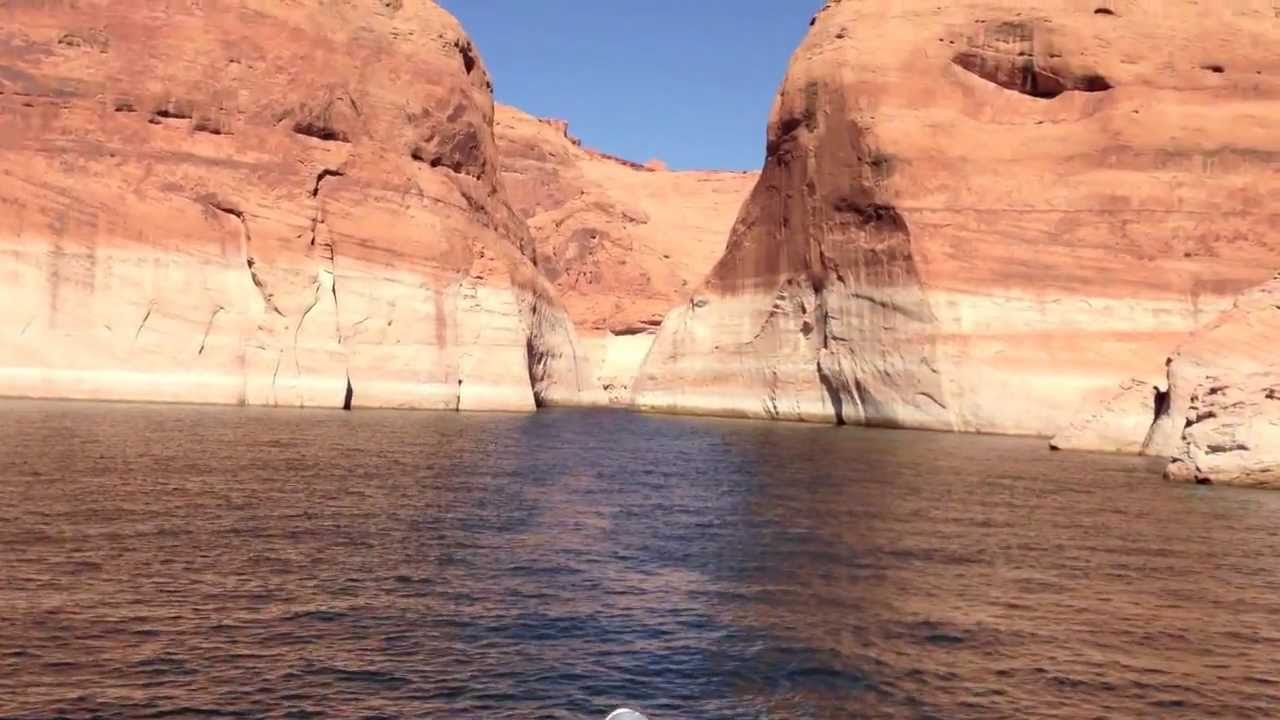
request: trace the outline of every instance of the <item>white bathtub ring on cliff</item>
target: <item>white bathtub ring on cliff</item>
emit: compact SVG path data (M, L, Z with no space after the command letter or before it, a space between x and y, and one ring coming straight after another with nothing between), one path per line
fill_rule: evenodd
M639 712L625 708L621 708L614 711L607 716L606 720L648 720L648 718Z

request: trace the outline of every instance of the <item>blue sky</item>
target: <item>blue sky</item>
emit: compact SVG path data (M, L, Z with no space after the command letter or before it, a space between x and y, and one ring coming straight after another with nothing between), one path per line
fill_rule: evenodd
M656 156L675 168L758 169L763 160L767 115L789 59L823 0L439 0L464 24L494 78L496 99L537 115L566 119L587 146L640 162Z

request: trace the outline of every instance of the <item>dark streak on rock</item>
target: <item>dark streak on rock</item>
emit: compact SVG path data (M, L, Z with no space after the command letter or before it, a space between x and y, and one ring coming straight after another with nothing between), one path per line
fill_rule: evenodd
M255 270L255 260L248 253L248 248L252 240L250 230L244 213L240 210L215 199L208 201L209 206L213 209L236 218L241 223L242 233L242 244L244 261L253 283L258 290L267 308L274 312L281 317L286 316L274 303L261 278Z
M205 350L207 341L215 318L224 308L221 306L217 306L211 315L206 325L197 354L202 355Z
M291 127L294 133L327 142L351 143L349 135L344 131L327 124L310 120L300 120Z
M316 176L314 184L310 194L313 199L318 196L322 183L327 179L331 177L341 177L345 176L345 172L339 169L323 168Z
M151 315L154 308L154 303L148 305L147 309L138 326L135 332L134 340L136 341L140 335Z

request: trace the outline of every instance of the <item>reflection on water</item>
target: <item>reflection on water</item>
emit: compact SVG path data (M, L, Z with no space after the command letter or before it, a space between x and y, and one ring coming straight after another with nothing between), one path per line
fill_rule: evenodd
M599 718L625 704L659 719L693 718L1269 717L1280 707L1280 493L1163 484L1157 466L1136 458L1047 453L1040 441L646 416L604 411L552 411L532 416L300 411L7 402L0 411L0 717L290 717Z

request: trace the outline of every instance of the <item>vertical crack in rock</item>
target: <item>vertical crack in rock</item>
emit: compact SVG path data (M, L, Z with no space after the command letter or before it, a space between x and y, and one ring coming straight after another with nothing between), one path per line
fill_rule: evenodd
M278 406L277 385L278 377L283 358L284 351L280 350L277 355L277 359L273 371L271 383L271 395L270 402L271 406Z
M326 208L321 193L326 180L347 175L343 169L325 167L318 172L309 191L310 197L316 202L310 224L309 247L318 249L321 258L327 265L327 269L319 269L315 287L315 294L310 305L302 312L294 331L293 351L297 375L302 375L299 352L300 334L303 325L310 312L318 305L327 280L328 290L334 302L334 337L339 347L344 343L339 300L337 289L336 245L333 233L326 227ZM348 367L345 372L347 380L343 400L343 408L349 410L354 393ZM321 236L322 226L326 232Z
M265 348L254 343L239 342L237 349L237 357L239 376L239 388L237 400L237 404L243 407L249 405L249 387L250 379L248 369L248 353L251 346L261 350L265 350Z
M285 317L285 313L275 304L270 293L266 289L265 284L260 276L254 268L256 263L254 258L246 256L244 261L249 272L254 285L258 290L267 308L281 317Z
M335 331L337 342L340 346L343 342L343 335L341 329L341 319L338 294L337 291L337 282L336 263L331 260L331 267L333 268L330 289L334 304Z
M582 393L582 379L577 342L570 323L565 315L550 304L550 300L538 294L538 290L531 290L532 296L527 307L522 307L522 319L525 325L527 367L530 386L536 407L544 407L549 401L548 395L563 376L563 363L568 362L572 367L574 394ZM570 357L565 358L566 351Z
M302 375L298 350L300 333L304 323L309 313L318 305L323 288L322 283L318 277L315 286L315 291L313 299L311 303L301 314L294 330L293 351L295 363L295 369L298 376Z
M342 169L323 168L316 176L311 192L311 197L317 201L310 227L310 246L315 247L319 245L326 256L332 276L332 281L330 288L335 305L335 331L338 344L342 344L343 340L337 290L336 245L331 232L327 233L327 240L323 241L319 239L320 226L325 225L324 208L323 201L320 197L320 191L325 180L332 177L342 177L346 174Z
M819 347L817 354L816 369L819 381L831 402L836 425L843 426L853 422L866 423L867 415L863 398L865 389L857 375L857 368L850 370L844 366L842 353L849 352L846 348L833 346L831 339L833 332L828 306L828 298L825 292L819 292L816 297L814 328L819 330ZM845 408L846 397L853 401L854 408Z
M773 301L767 314L753 335L745 344L753 345L760 340L774 327L776 322L788 314L797 310L795 304L799 304L799 315L807 314L802 300L795 300L788 291L793 281L789 280L780 285L775 293ZM806 327L812 325L806 321Z
M828 327L824 301L820 297L815 309L816 319L815 326L819 331L819 346L815 366L819 381L831 401L835 422L839 427L847 424L844 414L844 403L843 394L834 379L825 366L829 353Z
M135 332L134 341L136 342L150 317L155 307L154 301L149 304Z
M475 269L473 260L473 266L466 277L456 282L456 300L453 307L453 325L457 329L459 350L456 357L458 374L455 403L455 411L461 411L464 379L464 372L468 365L469 353L464 349L466 346L462 337L464 332L469 332L468 326L464 321L467 309L474 306L476 299L476 289L473 283Z
M527 328L526 333L526 366L535 407L539 408L543 407L545 401L541 389L539 388L538 375L539 352L532 328Z
M225 309L223 306L219 305L214 310L207 322L197 354L198 356L202 355L206 348L208 338L215 319L219 313Z
M281 317L285 317L284 312L275 304L262 279L255 269L256 262L249 252L252 241L250 229L244 212L231 206L212 199L208 204L213 209L228 215L239 221L241 228L240 250L242 259L250 275L250 279L259 292L263 301L267 308Z

